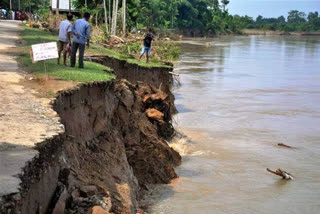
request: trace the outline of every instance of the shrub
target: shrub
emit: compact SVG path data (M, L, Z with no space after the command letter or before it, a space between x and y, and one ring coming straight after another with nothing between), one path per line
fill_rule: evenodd
M180 47L176 46L178 45L174 43L165 43L160 45L155 48L156 56L157 56L163 61L167 61L171 62L178 59L180 55L181 52Z
M100 28L102 27L96 26L94 27L92 27L91 38L91 40L95 43L101 43L106 42L106 37L105 32Z
M120 52L127 55L134 56L138 54L141 48L141 47L140 43L136 42L131 42L133 43L129 43L120 47Z

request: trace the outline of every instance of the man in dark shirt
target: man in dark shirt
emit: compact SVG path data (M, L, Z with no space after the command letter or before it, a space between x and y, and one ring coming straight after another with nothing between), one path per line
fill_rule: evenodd
M139 61L141 60L141 59L145 52L146 54L146 60L147 64L149 62L149 58L151 54L151 44L154 39L155 36L152 34L152 30L150 28L147 33L145 35L143 41L144 44L142 50L140 54Z

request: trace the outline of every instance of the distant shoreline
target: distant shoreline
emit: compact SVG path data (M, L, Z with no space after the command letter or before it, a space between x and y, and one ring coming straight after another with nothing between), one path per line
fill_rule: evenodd
M319 31L315 32L300 32L296 31L292 32L278 31L265 30L253 29L245 29L241 31L244 35L283 35L300 36L320 36L320 32Z

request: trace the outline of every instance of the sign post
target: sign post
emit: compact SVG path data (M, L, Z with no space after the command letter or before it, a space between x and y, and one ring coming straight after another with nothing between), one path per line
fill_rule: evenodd
M59 58L58 57L58 53L57 44L56 42L52 42L48 43L45 43L33 45L31 47L30 53L33 64L39 61L44 61L45 74L47 75L48 70L48 66L46 60Z

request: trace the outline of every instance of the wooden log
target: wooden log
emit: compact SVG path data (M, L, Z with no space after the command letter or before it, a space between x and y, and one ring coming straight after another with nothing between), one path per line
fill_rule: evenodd
M179 74L172 72L170 72L168 73L174 76L179 76Z
M293 176L289 173L285 171L280 169L280 168L275 171L271 170L268 168L267 167L267 171L274 174L279 176L286 180L293 180Z
M282 143L278 143L277 145L279 146L288 148L292 149L295 148Z

